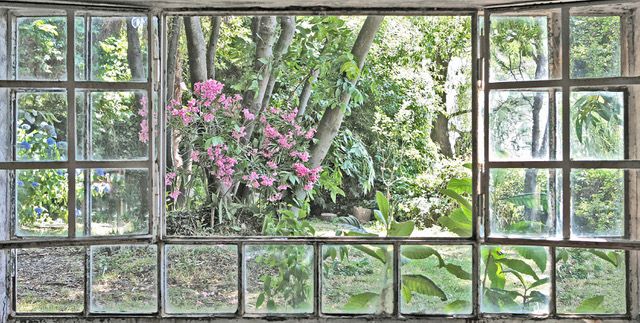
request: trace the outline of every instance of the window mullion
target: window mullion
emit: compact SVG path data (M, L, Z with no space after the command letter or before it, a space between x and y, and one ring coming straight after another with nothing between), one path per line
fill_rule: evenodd
M570 165L570 88L570 81L569 77L570 71L569 54L570 32L569 28L570 24L570 7L563 7L561 10L561 38L562 78L562 160L563 164L562 169L562 184L563 188L562 197L562 224L563 228L562 232L563 239L570 240L571 232L571 209L570 200L571 196L570 187L570 176L571 172Z
M67 149L68 171L68 199L67 203L68 221L68 237L72 238L76 236L76 167L75 163L76 155L76 122L75 99L75 30L75 11L70 9L66 11L67 24L66 41L67 45L66 58L67 82L68 80L67 91L67 130L68 142Z

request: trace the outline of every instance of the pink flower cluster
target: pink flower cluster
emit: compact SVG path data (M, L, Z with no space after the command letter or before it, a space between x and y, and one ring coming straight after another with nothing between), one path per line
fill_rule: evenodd
M298 109L291 109L270 107L259 113L241 106L242 97L238 95L228 96L222 93L225 85L213 79L194 84L193 96L184 103L174 99L167 107L168 123L184 142L194 145L189 157L194 166L209 170L225 186L230 187L237 183L242 183L272 202L282 201L287 195L286 191L292 189L299 185L306 190L311 190L319 179L320 167L310 169L307 164L310 160L308 146L315 134L316 129L305 129L296 121ZM168 173L164 180L167 186L172 185L177 177L176 173ZM216 136L213 145L207 144L203 137ZM168 195L175 200L180 196L180 190L175 190ZM180 174L183 169L179 168L175 171ZM292 180L292 175L296 176L298 180Z
M216 170L212 172L216 178L222 181L226 186L230 186L232 183L233 177L235 170L235 165L238 163L236 159L232 157L226 156L227 149L229 148L225 145L218 145L207 148L207 154L210 160L212 161L216 168Z
M140 107L138 111L138 115L142 117L140 124L140 130L138 134L139 141L146 144L149 140L149 133L148 112L147 97L143 96L139 101ZM154 126L157 125L157 120L154 114L153 118L153 122Z

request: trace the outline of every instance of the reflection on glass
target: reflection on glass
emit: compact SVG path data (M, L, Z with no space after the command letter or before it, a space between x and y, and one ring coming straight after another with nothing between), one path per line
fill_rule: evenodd
M91 246L91 300L90 305L92 313L151 313L157 310L157 276L156 245L129 245L127 246Z
M547 16L496 16L491 16L490 45L491 50L490 81L519 81L549 79L549 59L547 25Z
M491 169L490 176L490 190L489 194L491 235L516 235L540 237L553 237L560 233L562 227L561 223L562 171L558 169Z
M250 245L245 247L245 265L247 269L245 285L247 288L245 296L246 308L247 313L313 313L313 246L309 245Z
M572 78L584 78L615 77L621 75L621 25L620 16L599 16L572 16L570 20L570 65Z
M550 160L558 158L561 154L562 143L561 136L561 93L553 89L545 92L525 91L492 91L490 95L489 129L490 160ZM550 104L550 96L553 100L554 104Z
M401 247L401 254L403 261L401 269L402 313L409 314L470 314L472 310L472 283L471 279L472 263L470 246L446 246L406 245Z
M20 313L77 313L82 312L84 305L84 249L79 247L63 247L59 248L31 249L17 249L16 311Z
M16 235L21 236L63 236L67 235L68 218L67 205L67 194L68 190L67 183L67 171L64 169L36 169L32 170L17 170L15 186L16 192L16 211L17 215L16 228Z
M104 81L146 81L148 65L147 22L147 17L91 17L91 35L92 39L91 48L91 80Z
M626 314L626 276L625 255L623 250L589 249L558 248L556 252L557 262L556 266L557 286L557 312L563 314Z
M323 262L322 267L322 313L391 314L393 309L393 265L392 246L386 245L325 245L322 249Z
M573 91L571 95L571 159L578 159L614 160L625 158L624 143L624 92L588 91Z
M625 170L619 169L577 169L571 171L571 201L572 233L577 236L588 237L601 237L606 236L619 237L624 234L625 200Z
M17 33L16 78L22 80L66 80L67 76L66 65L66 53L67 49L66 38L66 17L20 17L16 19Z
M66 91L58 92L21 92L16 94L17 104L16 145L16 159L20 161L58 161L67 159L67 102Z
M237 247L229 245L202 246L194 245L166 245L167 269L167 313L232 313L236 311L238 298L238 272Z
M550 293L549 272L550 261L547 248L543 247L515 246L504 247L500 246L482 246L481 257L481 268L479 272L483 273L481 284L481 311L487 313L521 313L544 314L549 312L549 297Z
M91 235L107 235L144 234L149 232L148 222L150 209L148 194L148 171L144 169L106 169L98 168L90 170L76 170L76 180L83 188L77 196L77 204L76 214L86 222L86 215L90 214Z
M148 118L147 97L144 91L128 92L98 92L78 91L76 95L77 123L77 158L85 160L134 160L145 159L148 155Z

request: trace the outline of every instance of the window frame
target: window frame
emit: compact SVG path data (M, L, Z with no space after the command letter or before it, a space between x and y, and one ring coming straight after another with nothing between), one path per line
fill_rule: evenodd
M631 266L631 261L640 248L640 240L546 239L491 237L488 224L488 172L491 168L510 167L552 167L571 170L572 164L587 167L611 167L611 161L580 161L568 163L560 161L535 161L497 162L489 160L488 132L488 97L491 90L559 88L563 91L562 133L563 159L569 155L569 130L567 122L570 88L575 87L640 85L640 77L625 76L597 79L564 79L569 70L569 63L562 64L562 79L506 82L489 82L489 38L486 34L490 26L490 15L494 13L515 13L524 9L511 7L494 7L481 12L474 9L455 11L410 9L392 10L330 10L322 9L300 10L250 10L158 11L142 9L110 9L119 16L128 13L146 15L149 53L147 82L123 82L75 81L75 49L68 46L75 43L75 28L67 28L67 80L63 81L42 81L0 80L0 88L26 88L35 89L58 88L67 90L69 148L67 161L55 162L0 162L0 170L30 169L59 167L69 169L69 206L75 206L75 168L120 167L124 165L140 165L149 169L149 195L151 209L148 234L104 237L96 236L78 237L72 235L71 222L75 223L75 214L69 213L69 237L17 239L12 231L9 239L0 241L0 250L11 250L10 268L15 272L17 268L15 249L74 246L85 247L85 278L84 311L78 314L44 313L16 313L16 275L12 275L11 302L11 317L17 319L50 317L63 318L242 318L301 318L312 319L345 318L439 320L443 318L460 319L491 319L517 318L521 319L610 318L630 320L637 316L633 309L638 307L638 291L632 291L631 284L638 281L638 269ZM165 69L167 41L167 16L182 15L205 15L209 13L217 15L316 14L467 15L471 17L471 43L472 81L478 86L472 86L472 144L473 220L471 237L432 238L332 237L167 237L165 225L166 215L164 204L165 188L161 180L165 173L165 110L154 106L153 94L158 91L160 107L165 105ZM75 161L76 137L75 88L91 90L146 90L148 94L149 117L159 110L159 143L150 139L148 159L141 161ZM351 314L322 314L321 284L322 280L322 246L332 244L387 244L393 246L393 266L394 312L386 316ZM400 267L400 247L404 245L426 245L472 246L472 313L467 315L401 314ZM236 245L238 254L238 310L234 313L208 314L169 314L165 312L167 256L165 247L172 245L222 245ZM525 245L549 247L551 288L550 314L496 314L480 312L479 295L481 289L479 277L480 250L483 245ZM309 314L246 314L244 299L246 272L244 254L245 245L265 244L312 245L314 250L313 261L314 311ZM560 315L555 312L555 275L556 261L555 250L560 247L568 247L625 250L627 311L624 315ZM124 245L150 245L157 246L157 312L150 314L91 313L90 308L90 252L91 246ZM568 26L570 15L569 9L583 4L572 3L535 6L526 9L561 8L562 26ZM53 5L53 9L63 9L67 15L67 26L74 26L76 11L94 13L93 9L103 10L99 7L60 7ZM569 57L569 28L562 28L562 57ZM617 168L640 168L640 161L615 161ZM562 214L565 238L570 218L565 204ZM154 123L149 121L149 137L154 138ZM484 102L483 124L480 124L480 102ZM563 182L563 195L567 195L569 180ZM11 230L15 229L15 215L9 223ZM157 18L157 30L153 30L153 18ZM483 27L477 24L481 15L484 19ZM484 156L479 155L480 146L484 147ZM159 44L155 44L155 35L159 35ZM11 35L11 22L6 34ZM478 34L482 27L486 35Z

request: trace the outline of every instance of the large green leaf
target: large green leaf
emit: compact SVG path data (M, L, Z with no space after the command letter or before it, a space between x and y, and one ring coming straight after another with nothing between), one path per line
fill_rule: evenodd
M541 271L545 271L547 265L548 253L544 247L514 247L515 251L521 256L526 259L532 260L537 266Z
M491 288L502 289L504 288L506 282L506 278L502 269L501 264L497 263L494 256L492 254L495 252L491 252L488 257L486 266L487 274L491 282Z
M362 310L363 308L367 308L368 304L378 299L379 299L380 295L378 293L368 292L352 295L344 306L344 309L353 311L358 310Z
M447 271L452 274L458 278L465 280L471 280L471 274L464 270L461 266L453 264L447 264L444 266Z
M471 219L470 212L465 212L465 209L460 207L453 210L451 214L447 216L443 216L438 219L438 223L443 227L452 232L460 236L465 237L471 236L472 232L472 224Z
M440 267L444 265L444 262L440 254L433 248L427 246L417 245L406 245L401 248L401 254L405 257L414 260L425 259L431 256L435 256L438 258Z
M460 194L466 193L468 194L472 194L472 179L470 178L454 178L449 181L446 188Z
M384 194L378 191L376 193L376 201L379 209L384 219L384 223L387 224L389 223L390 213L390 207L388 199L384 196Z
M462 207L468 209L466 210L470 210L472 209L471 202L460 194L453 190L449 189L444 189L441 193L449 197L454 200Z
M598 296L592 297L584 300L580 304L576 309L577 314L578 313L591 313L598 312L604 300L604 296L600 295Z
M383 263L384 263L388 262L385 256L386 252L380 247L369 246L361 245L353 245L354 248L363 252L366 254L379 260Z
M528 275L532 277L536 280L540 280L537 274L530 265L523 261L519 259L504 258L502 259L496 259L496 262L500 263L520 273Z
M391 221L389 229L387 233L387 236L394 237L409 237L412 233L416 224L412 221L408 221L402 222Z
M442 301L446 301L447 297L443 290L435 284L432 280L427 277L423 275L412 275L408 274L406 275L402 275L402 285L412 292L414 292L425 295L439 297Z
M540 193L525 193L511 196L504 199L506 201L515 205L519 206L523 206L530 209L542 209L546 213L548 213L548 203L547 194L544 192Z
M546 284L549 283L550 279L548 277L546 278L545 278L537 280L529 286L529 289L533 289L533 288L541 286Z
M589 249L589 252L598 257L612 264L613 266L618 267L621 262L621 257L619 257L620 253L613 251L608 252L608 253L601 250L593 249Z

